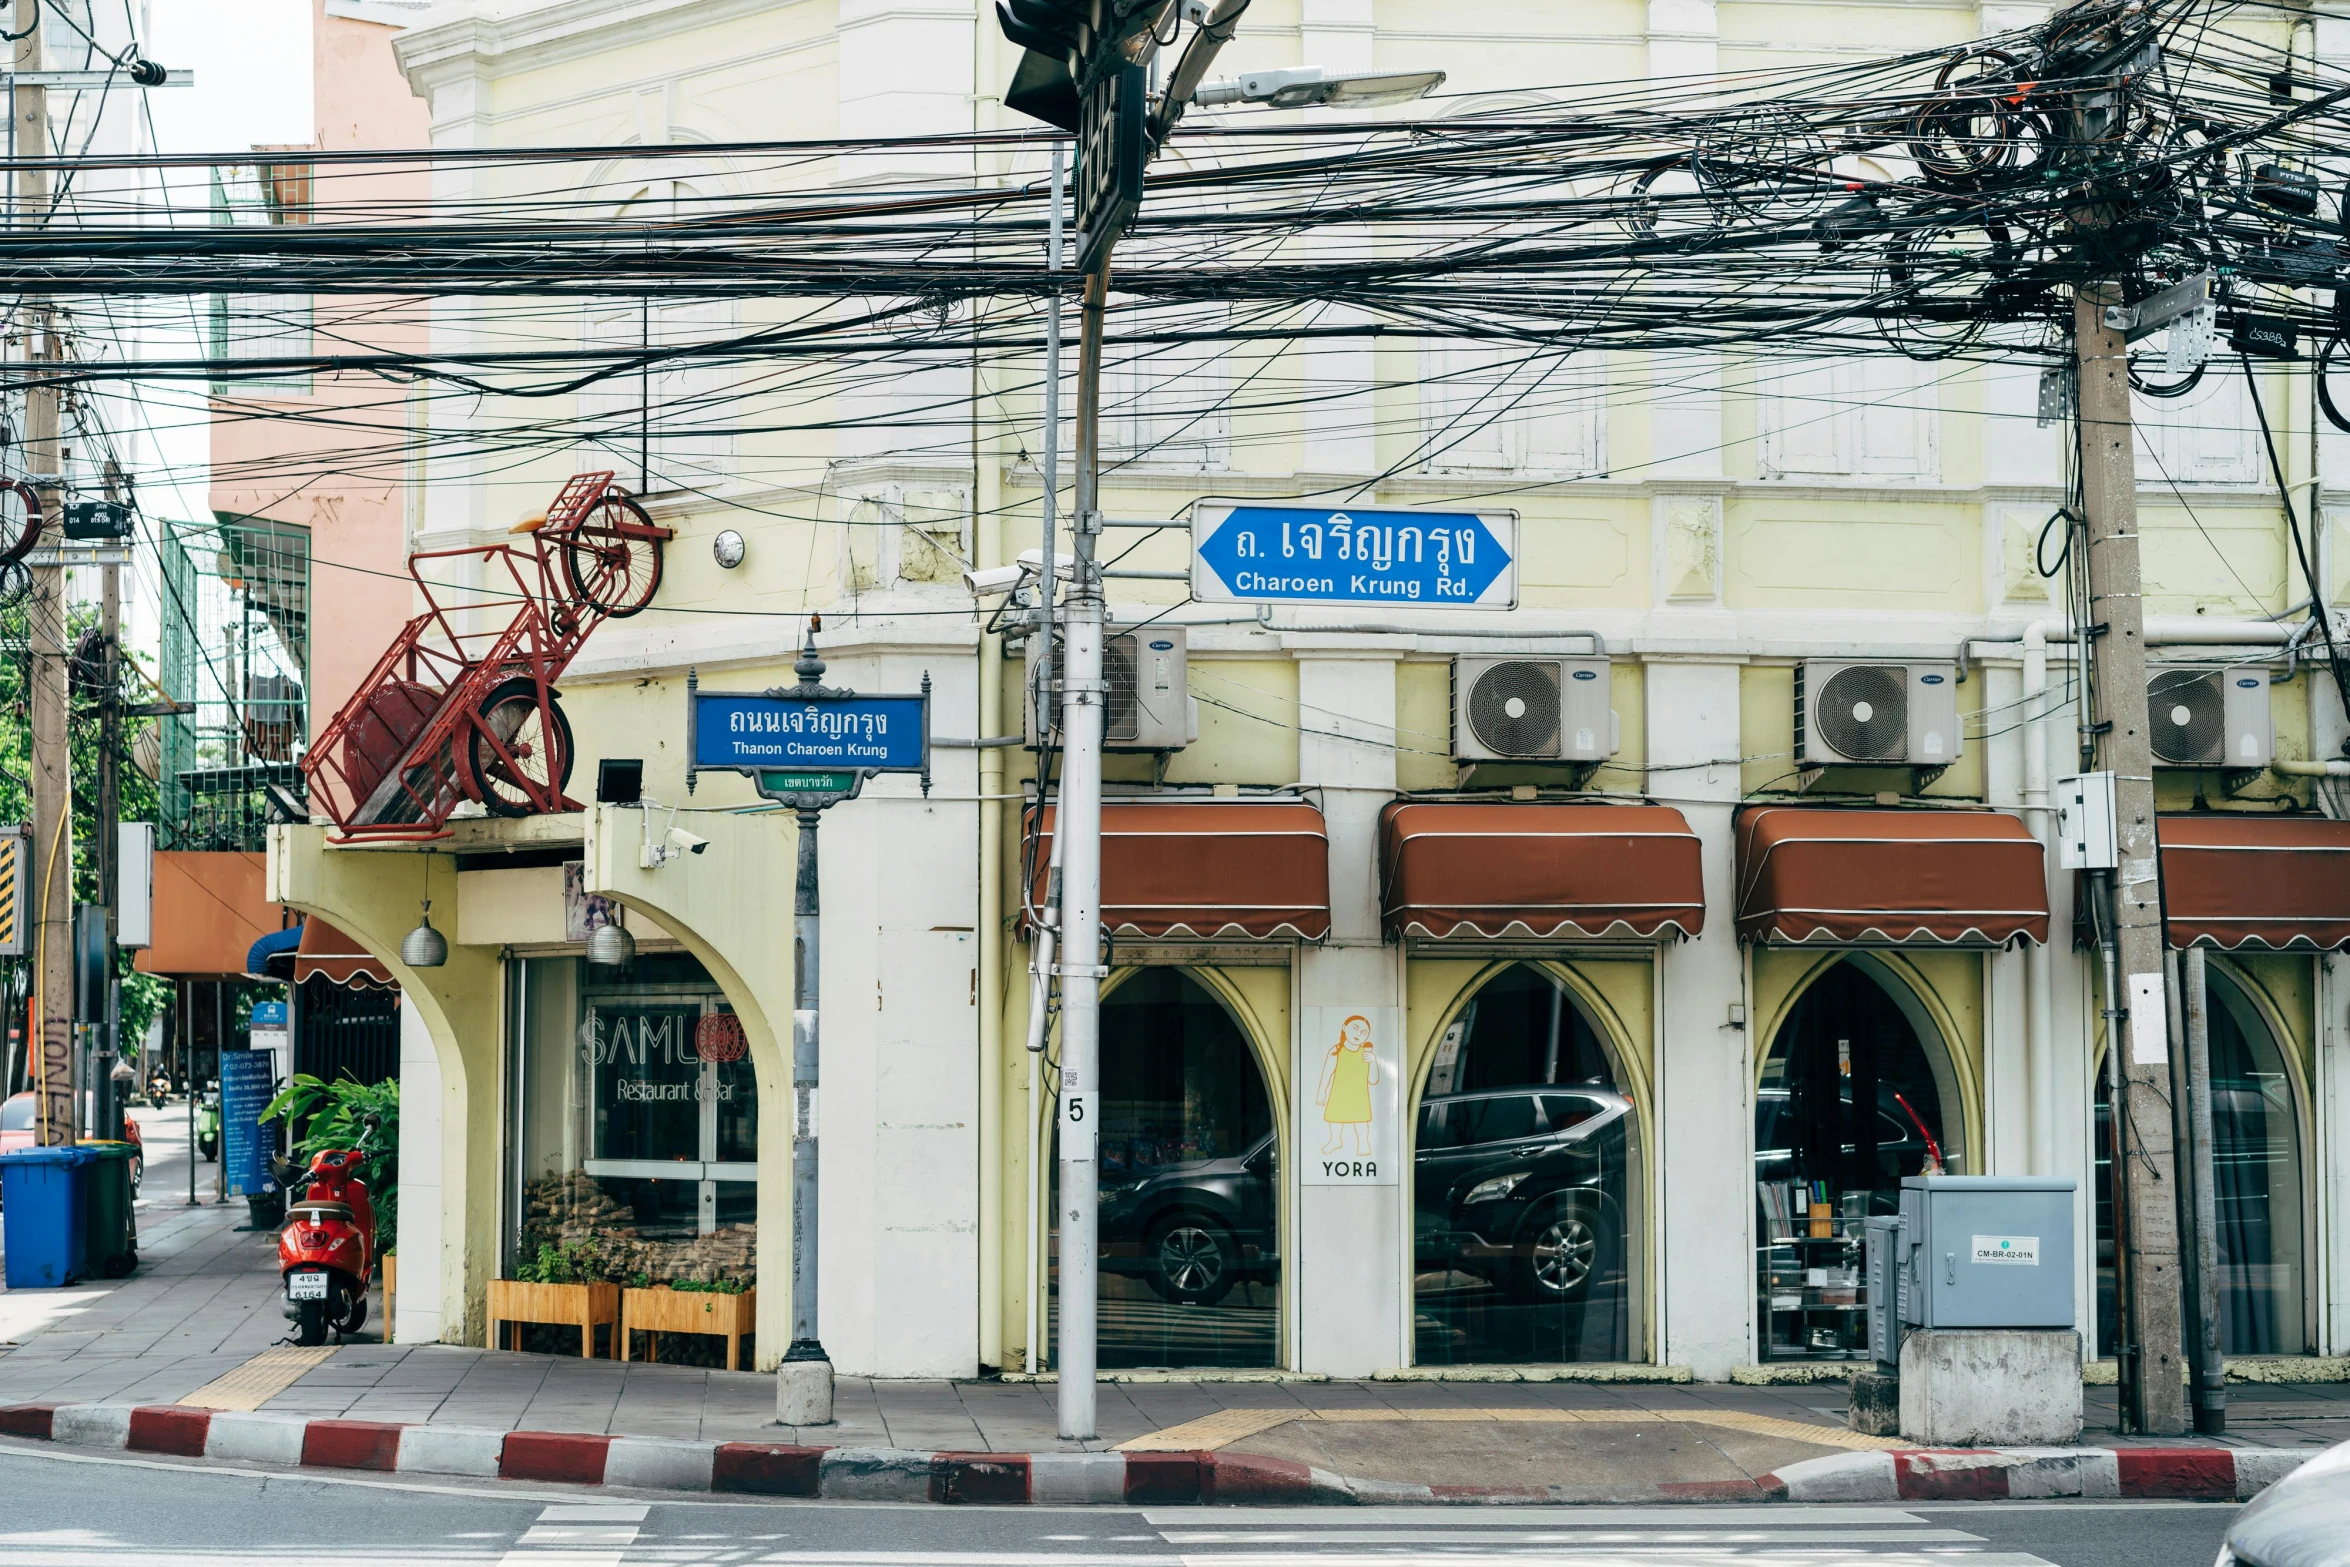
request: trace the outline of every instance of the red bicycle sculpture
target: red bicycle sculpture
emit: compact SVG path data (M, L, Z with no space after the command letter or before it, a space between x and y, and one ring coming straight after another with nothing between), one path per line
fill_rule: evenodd
M544 515L517 528L522 541L418 553L408 563L428 608L409 622L302 760L312 806L328 815L346 838L425 838L445 835L446 823L462 802L475 800L492 815L520 816L582 808L563 793L572 768L574 743L554 685L591 632L606 619L632 616L648 606L661 584L663 544L672 537L602 471L571 478ZM444 607L439 596L453 590L425 580L423 562L478 556L482 582L461 606ZM516 606L508 622L492 625L504 600Z

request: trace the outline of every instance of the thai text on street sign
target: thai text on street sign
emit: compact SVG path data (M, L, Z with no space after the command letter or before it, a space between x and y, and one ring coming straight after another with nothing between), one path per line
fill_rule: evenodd
M1192 594L1201 601L1385 606L1406 608L1507 609L1516 606L1518 515L1510 510L1459 511L1202 500L1192 507Z
M731 771L752 778L762 795L790 803L815 805L855 797L867 777L884 772L920 773L927 793L929 773L929 681L915 694L869 694L806 684L757 692L704 691L689 673L689 781L703 771Z

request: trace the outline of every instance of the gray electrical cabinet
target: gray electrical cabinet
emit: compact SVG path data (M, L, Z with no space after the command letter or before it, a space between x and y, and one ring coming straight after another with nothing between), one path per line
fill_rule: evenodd
M1879 1365L1888 1368L1898 1367L1900 1343L1907 1314L1904 1296L1905 1277L1902 1220L1896 1215L1874 1215L1864 1218L1864 1299L1870 1358Z
M2069 1329L2075 1325L2075 1183L2071 1178L1922 1176L1902 1180L1900 1313L1907 1326L1928 1329L1966 1328Z

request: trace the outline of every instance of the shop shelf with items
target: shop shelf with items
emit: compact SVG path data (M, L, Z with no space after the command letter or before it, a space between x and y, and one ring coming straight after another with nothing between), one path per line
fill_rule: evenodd
M1759 1313L1763 1325L1762 1359L1858 1360L1867 1356L1866 1302L1863 1229L1870 1194L1856 1191L1833 1197L1821 1183L1758 1182L1757 1278L1761 1281Z

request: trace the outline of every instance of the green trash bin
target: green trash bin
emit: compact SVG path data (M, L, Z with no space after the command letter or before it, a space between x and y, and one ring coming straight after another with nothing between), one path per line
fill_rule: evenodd
M86 1277L120 1278L132 1273L138 1261L130 1166L138 1150L127 1141L85 1140L79 1145L94 1157L85 1171L84 1236Z

